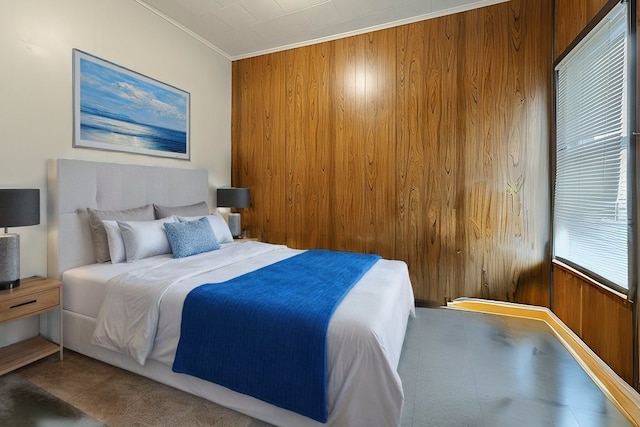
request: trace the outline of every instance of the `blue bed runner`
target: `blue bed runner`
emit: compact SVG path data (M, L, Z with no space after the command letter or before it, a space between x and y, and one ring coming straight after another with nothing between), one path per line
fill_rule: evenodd
M327 354L326 349L328 325L333 313L346 294L380 257L376 255L322 250L310 250L223 283L201 285L190 292L185 299L182 316L181 334L172 371L199 377L322 422L327 420L326 382Z

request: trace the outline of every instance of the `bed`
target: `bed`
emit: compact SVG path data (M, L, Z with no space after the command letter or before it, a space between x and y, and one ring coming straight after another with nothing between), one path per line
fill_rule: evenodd
M182 309L186 296L206 283L217 283L247 275L306 252L260 242L223 242L218 250L175 259L172 254L162 254L122 263L96 263L87 209L117 210L152 204L164 206L186 206L210 199L207 171L199 170L104 163L65 159L56 159L48 161L48 275L64 281L63 317L64 323L64 347L202 397L250 416L279 426L391 426L400 424L403 398L402 386L397 370L408 319L414 312L414 300L406 264L400 261L378 260L360 277L335 309L328 326L326 342L326 423L212 382L172 371L181 332ZM143 356L118 348L109 348L94 337L109 320L104 308L113 298L130 299L113 295L114 283L125 283L124 290L135 277L163 288L157 297L157 310L145 332L149 344ZM56 339L55 321L49 321L49 335ZM134 323L126 322L125 329Z

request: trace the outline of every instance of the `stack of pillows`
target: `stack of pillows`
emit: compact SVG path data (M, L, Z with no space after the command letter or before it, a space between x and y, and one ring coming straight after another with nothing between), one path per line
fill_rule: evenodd
M219 213L209 214L208 204L205 201L191 205L170 207L153 204L126 210L100 210L87 208L96 261L100 263L110 262L114 263L129 262L161 254L173 253L174 257L180 258L219 249L222 243L232 242L233 238L225 221Z

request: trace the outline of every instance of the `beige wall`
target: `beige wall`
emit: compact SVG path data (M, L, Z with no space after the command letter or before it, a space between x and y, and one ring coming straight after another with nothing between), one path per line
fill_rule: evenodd
M208 169L211 188L230 184L231 65L229 60L132 0L30 0L26 1L0 0L0 188L32 187L41 189L41 225L14 229L21 237L21 276L46 275L47 220L46 215L46 158L71 158L111 162ZM72 148L72 51L73 47L187 91L191 94L190 110L191 161L177 160L131 154ZM0 347L37 332L37 318L0 326Z

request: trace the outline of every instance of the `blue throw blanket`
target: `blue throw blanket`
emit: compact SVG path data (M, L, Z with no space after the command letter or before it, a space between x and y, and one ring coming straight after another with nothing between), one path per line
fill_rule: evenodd
M172 371L188 374L210 381L322 422L327 420L326 382L327 354L326 349L328 325L333 313L346 294L380 257L376 255L319 250L311 250L222 283L202 285L192 290L186 297L182 315L181 334Z

